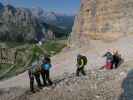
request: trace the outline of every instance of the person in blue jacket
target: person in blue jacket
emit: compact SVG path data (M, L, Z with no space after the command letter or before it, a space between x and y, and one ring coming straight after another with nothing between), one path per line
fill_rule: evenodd
M42 76L44 84L44 86L50 85L54 84L53 83L50 78L50 70L52 66L51 63L51 59L50 58L45 56L43 61L42 68Z

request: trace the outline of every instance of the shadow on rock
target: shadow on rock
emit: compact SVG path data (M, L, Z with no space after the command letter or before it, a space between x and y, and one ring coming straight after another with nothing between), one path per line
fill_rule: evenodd
M128 74L124 80L123 81L122 86L123 92L120 97L119 100L133 100L133 68L132 70L128 72Z

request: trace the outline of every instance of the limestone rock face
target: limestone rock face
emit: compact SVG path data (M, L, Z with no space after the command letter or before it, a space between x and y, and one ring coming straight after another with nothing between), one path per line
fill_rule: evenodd
M107 40L111 40L118 39L119 37L124 35L124 36L128 34L133 33L133 0L81 0L81 4L79 14L76 16L75 21L75 22L72 33L71 34L70 41L70 45L78 45L80 44L81 46L85 44L88 44L90 39L96 39Z

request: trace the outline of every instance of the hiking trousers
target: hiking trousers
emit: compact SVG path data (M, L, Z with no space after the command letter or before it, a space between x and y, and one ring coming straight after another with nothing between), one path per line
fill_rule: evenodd
M30 89L33 93L34 91L34 77L36 81L39 88L41 88L42 84L41 86L40 75L41 74L34 74L34 76L30 77Z
M115 69L118 68L119 64L120 66L121 59L119 57L115 56L114 55L113 61L113 65Z
M114 60L113 65L115 69L118 68L119 62L120 61L115 61Z
M52 85L52 82L50 78L50 71L48 70L43 70L42 72L42 76L45 87L46 86L48 82L49 85Z
M84 70L84 66L80 68L77 68L76 73L76 74L78 77L81 72L82 75L86 75L85 71Z

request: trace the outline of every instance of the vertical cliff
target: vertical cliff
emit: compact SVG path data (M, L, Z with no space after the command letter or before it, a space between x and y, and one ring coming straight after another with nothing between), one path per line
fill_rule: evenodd
M69 44L72 46L83 46L84 44L88 44L90 39L110 40L115 40L124 35L124 36L128 34L133 33L133 0L81 0L80 10L78 15L77 15L75 19L75 23L73 27L73 30L69 39Z

